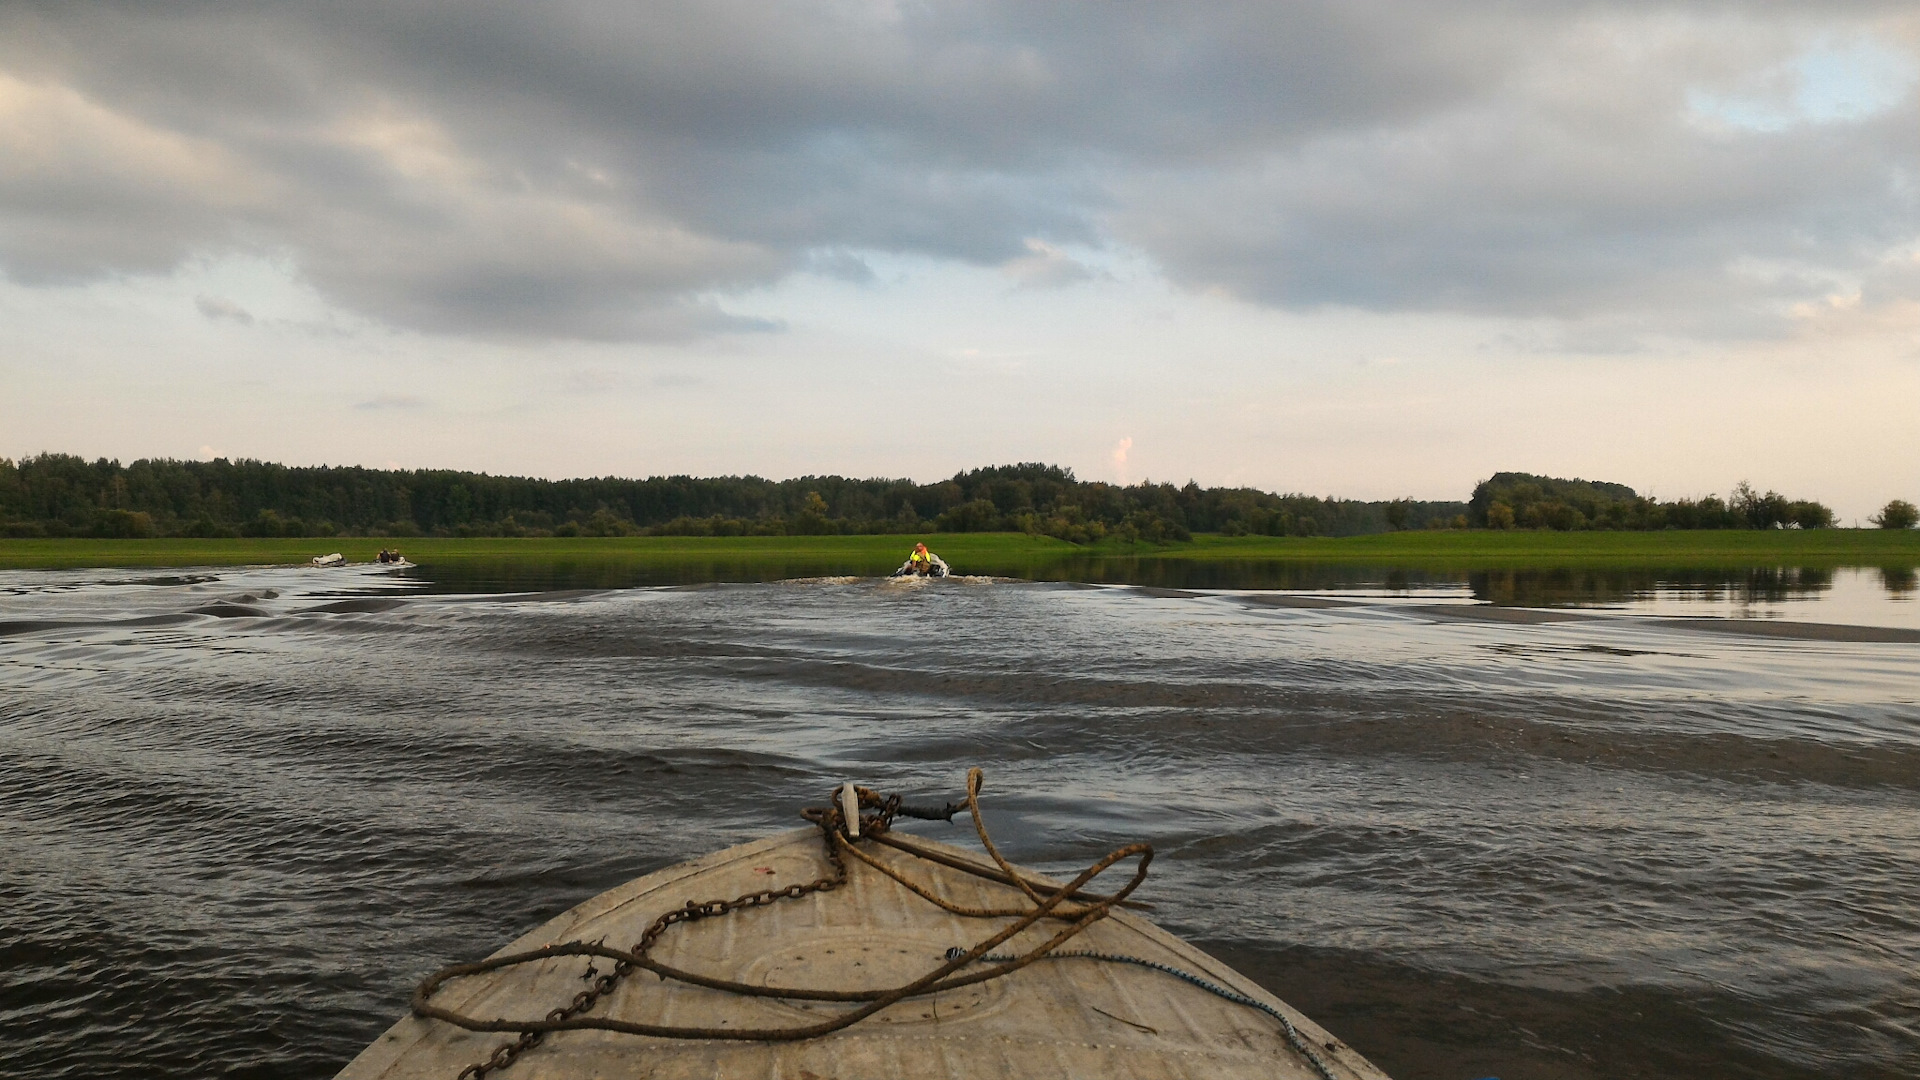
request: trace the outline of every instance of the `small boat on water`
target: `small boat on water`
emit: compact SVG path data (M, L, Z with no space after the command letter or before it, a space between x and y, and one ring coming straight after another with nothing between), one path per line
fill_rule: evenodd
M971 771L965 801L930 810L847 783L822 807L804 811L811 824L641 877L584 902L479 962L455 965L426 978L414 992L411 1012L338 1073L338 1080L621 1077L834 1080L1090 1078L1300 1078L1304 1080L1387 1080L1362 1056L1228 966L1127 910L1153 856L1149 844L1122 846L1065 884L1014 866L1001 857L979 816L980 772ZM892 829L899 817L946 818L969 812L987 857ZM1101 876L1127 877L1117 888L1092 889Z
M380 551L376 559L377 564L391 568L404 568L414 566L398 550L388 548ZM313 567L341 567L349 565L348 561L342 553L335 552L314 557L310 560Z
M906 562L889 576L897 578L916 577L944 578L950 575L950 567L943 559L927 550L925 544L916 544L915 549Z

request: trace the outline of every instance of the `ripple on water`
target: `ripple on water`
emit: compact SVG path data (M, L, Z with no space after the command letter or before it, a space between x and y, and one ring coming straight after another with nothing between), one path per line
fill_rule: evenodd
M1155 842L1154 916L1251 972L1401 1076L1902 1076L1920 1073L1913 1003L1920 1000L1919 646L1742 638L1615 618L1528 624L1433 618L1384 597L1348 606L1251 605L1207 594L977 582L911 588L860 579L495 598L426 595L381 573L251 569L152 576L0 575L0 965L14 1076L329 1075L401 1012L412 980L447 961L475 957L588 895L651 869L793 823L793 811L845 776L931 798L951 794L968 764L988 769L988 810L1014 858L1067 869L1125 839Z

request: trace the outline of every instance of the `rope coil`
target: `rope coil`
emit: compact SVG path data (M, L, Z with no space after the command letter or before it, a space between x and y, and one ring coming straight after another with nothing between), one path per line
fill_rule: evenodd
M829 871L814 881L722 899L690 902L661 914L628 950L596 942L571 941L444 968L419 982L410 999L412 1013L470 1031L518 1034L518 1038L461 1071L458 1080L478 1080L507 1067L554 1031L596 1030L662 1038L761 1041L794 1041L815 1038L846 1028L909 996L941 992L1002 977L1045 957L1123 904L1144 880L1153 857L1151 844L1123 845L1093 863L1063 887L1037 882L1018 873L992 842L977 805L984 774L977 767L968 772L965 800L936 810L905 806L899 795L883 796L865 787L853 787L859 809L842 812L839 790L825 807L806 808L801 814L819 828ZM969 948L950 950L943 963L907 983L886 989L846 990L754 985L678 969L649 955L664 934L676 925L835 889L847 884L849 855L946 911L965 917L1013 919ZM586 1015L634 970L650 971L661 978L749 997L846 1003L859 1006L817 1023L781 1028L740 1028L650 1024ZM876 842L924 858L924 849L886 835L898 815L949 821L960 809L971 813L977 834L998 872L946 856L936 861L1019 889L1031 904L1004 908L971 907L948 902L860 848ZM434 1004L433 997L448 981L566 956L588 956L587 987L540 1019L477 1018ZM991 955L994 950L1044 919L1066 924L1044 942L1020 954ZM1112 894L1087 893L1082 889L1117 863L1137 859L1132 876ZM1301 1050L1324 1076L1330 1076L1312 1051ZM611 971L598 974L598 959L612 960ZM1282 1016L1291 1043L1300 1048L1291 1026ZM983 961L990 965L969 973L962 970Z

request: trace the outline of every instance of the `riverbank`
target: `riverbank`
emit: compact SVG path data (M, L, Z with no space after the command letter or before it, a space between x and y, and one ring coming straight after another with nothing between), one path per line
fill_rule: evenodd
M339 551L350 562L372 562L383 548L396 548L415 564L480 563L708 563L785 565L816 565L843 574L872 575L888 573L904 561L916 538L893 535L756 537L312 538L147 539L139 540L67 539L0 540L0 569L181 566L302 565L315 556ZM936 550L951 561L1000 565L1058 558L1085 550L1063 541L1018 533L929 534Z
M1290 560L1307 562L1384 563L1440 566L1593 563L1863 565L1920 560L1920 531L1834 530L1803 531L1669 531L1663 532L1423 531L1334 538L1201 535L1186 543L1074 545L1051 538L1011 533L928 534L931 545L951 561L998 564L1080 557L1186 560ZM475 560L816 561L857 565L869 573L893 569L910 549L910 539L889 535L752 537L408 538L50 539L0 540L0 568L41 568L297 564L335 550L354 562L371 561L383 547L399 547L414 563Z
M1920 564L1920 530L1822 530L1610 532L1486 531L1414 531L1339 538L1200 535L1186 543L1075 545L1048 537L1011 533L927 534L926 541L961 572L1016 573L1020 568L1088 558L1184 561L1257 561L1393 565L1431 569L1572 566L1827 566ZM871 575L889 572L903 561L915 537L892 535L845 536L492 538L54 539L0 540L0 569L302 564L316 555L338 551L354 562L372 561L383 547L398 547L416 564L589 562L683 564L715 563L815 569L819 573Z
M1415 531L1332 538L1320 537L1198 536L1191 542L1154 550L1154 557L1172 559L1286 559L1307 561L1414 565L1433 568L1510 566L1613 565L1657 564L1664 566L1783 565L1812 566L1875 565L1920 562L1920 530L1819 529L1815 530L1674 530L1647 532L1511 530L1449 530Z

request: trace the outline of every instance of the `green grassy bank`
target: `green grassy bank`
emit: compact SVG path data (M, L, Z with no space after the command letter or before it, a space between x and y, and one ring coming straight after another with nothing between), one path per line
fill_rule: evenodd
M1638 532L1592 531L1583 532L1452 530L1399 532L1337 538L1292 538L1197 536L1193 542L1155 551L1160 558L1214 560L1287 560L1387 564L1430 567L1545 566L1592 564L1685 566L1694 565L1874 565L1920 561L1920 530L1821 529L1817 530L1713 530Z
M715 537L443 538L148 539L140 540L59 539L0 539L0 569L301 564L318 555L339 551L351 562L371 562L384 547L394 547L415 563L508 562L814 563L850 567L846 573L886 573L903 563L915 539L896 535L856 535L848 536ZM935 550L951 562L1014 563L1062 557L1079 550L1064 541L1022 534L984 533L928 536Z
M1339 538L1198 536L1189 544L1076 546L1050 538L1008 533L931 534L924 539L961 572L990 567L999 572L1065 561L1131 559L1210 562L1279 561L1449 568L1604 565L1716 566L1761 565L1833 566L1920 563L1920 530L1818 530L1622 532L1417 531ZM544 538L322 538L298 539L0 540L0 569L295 564L337 550L354 562L371 561L383 546L394 546L423 566L463 563L596 563L722 564L854 574L886 573L904 560L914 537L888 535L847 536Z

